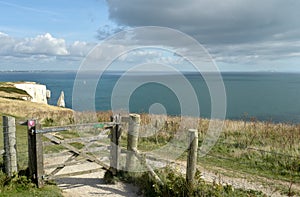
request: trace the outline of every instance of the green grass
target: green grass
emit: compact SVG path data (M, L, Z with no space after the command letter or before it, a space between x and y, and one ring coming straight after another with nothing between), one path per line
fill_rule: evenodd
M48 185L41 189L34 188L17 190L13 191L5 191L5 192L0 194L0 196L5 197L33 197L31 196L38 197L62 197L61 191L55 186L48 186Z
M201 173L198 171L196 172L195 181L194 187L189 186L186 181L184 176L182 174L170 167L166 167L166 168L155 170L158 175L163 183L163 186L155 180L147 173L129 173L131 174L121 172L119 176L121 180L133 183L140 187L140 194L150 197L162 196L167 197L195 196L230 197L242 197L246 196L257 197L262 197L266 196L261 192L250 190L235 189L229 185L222 185L216 182L211 183L207 183L200 177Z
M57 144L52 145L44 146L43 149L44 154L59 153L65 150L67 150L64 146Z
M277 131L274 131L267 136L263 133L257 133L262 131L257 130L255 134L248 129L248 130L240 132L233 132L223 133L209 154L199 161L201 163L213 164L221 167L249 173L265 177L271 179L275 179L287 181L292 181L296 183L300 183L300 156L297 150L300 146L295 142L290 142L289 147L282 146L281 142L286 136L291 134L287 132L283 135L279 135ZM292 131L297 133L297 130ZM200 145L202 140L200 139Z
M18 159L17 164L18 162L18 168L21 170L27 168L28 164L28 149L27 126L22 126L17 123L24 120L21 118L16 118L16 145L18 157L16 158ZM3 134L1 134L0 137L0 150L3 149ZM0 127L2 128L2 117L1 115ZM0 162L2 162L3 157L0 157Z
M85 145L79 142L74 142L69 144L79 150L83 148Z
M7 175L0 171L0 196L8 196L6 197L12 196L29 197L33 196L42 197L46 196L47 197L62 197L61 192L59 188L54 185L47 185L44 187L40 189L36 188L35 184L32 183L26 176L22 176L15 173L12 177L8 177Z
M78 131L72 130L69 130L60 132L59 131L59 135L63 137L63 139L68 139L81 137Z

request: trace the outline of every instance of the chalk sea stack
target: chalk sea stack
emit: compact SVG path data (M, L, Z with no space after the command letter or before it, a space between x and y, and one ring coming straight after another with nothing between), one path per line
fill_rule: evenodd
M57 106L60 107L65 107L64 93L62 90L59 98L57 102Z

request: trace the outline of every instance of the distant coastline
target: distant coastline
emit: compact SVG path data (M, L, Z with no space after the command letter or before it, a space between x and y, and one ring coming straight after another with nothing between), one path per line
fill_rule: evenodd
M300 74L300 71L285 71L267 70L256 70L252 71L228 71L212 72L208 72L204 71L200 73L217 73L226 74L230 73L239 74L250 74L248 73L257 74L261 74L259 73L266 74ZM74 69L68 70L38 70L34 69L36 70L0 70L0 73L6 73L4 72L11 73L15 72L18 73L41 73L39 72L46 73L52 73L56 72L59 73L70 72L74 72L76 73L80 70L72 70ZM140 71L142 72L136 71L132 71L140 74L143 73L156 73L158 74L163 73L160 71ZM199 72L195 71L178 71L179 73L188 74L199 74ZM127 71L119 70L109 70L104 72L109 73L123 73ZM89 70L88 72L94 73L95 72L99 72L99 70ZM173 72L163 72L165 74L171 73L175 73Z

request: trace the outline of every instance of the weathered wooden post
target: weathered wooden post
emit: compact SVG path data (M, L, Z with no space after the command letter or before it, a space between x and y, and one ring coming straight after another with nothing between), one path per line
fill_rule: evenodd
M116 124L111 127L110 126L111 133L111 137L110 148L111 146L110 153L110 170L114 176L115 175L116 175L118 171L119 167L119 162L120 154L121 150L119 146L119 139L121 135L121 129L120 125L121 117L118 115L111 117L111 122L113 122Z
M43 187L44 184L43 179L44 172L43 163L43 151L42 138L42 134L40 133L35 132L42 127L36 122L38 121L34 120L29 120L27 121L28 131L28 145L29 169L29 173L30 177L37 186L39 188Z
M188 154L187 163L186 176L186 180L189 187L192 188L194 187L194 178L196 171L197 158L198 140L198 130L196 129L189 129L189 143Z
M3 154L4 168L5 172L8 176L12 176L14 172L16 172L18 171L17 166L17 160L16 141L16 131L15 118L13 117L3 116L3 128L4 148L4 156Z
M128 135L127 138L127 149L126 166L126 170L129 172L133 171L135 168L136 164L136 160L134 152L135 151L137 150L138 140L139 131L140 125L140 115L136 114L130 114L129 117Z

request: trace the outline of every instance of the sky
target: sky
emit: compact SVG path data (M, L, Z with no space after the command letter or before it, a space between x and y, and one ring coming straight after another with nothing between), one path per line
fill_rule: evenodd
M79 68L82 62L92 49L98 44L104 43L116 33L122 30L128 30L143 26L154 26L171 28L184 33L197 41L205 48L221 71L265 71L300 72L300 0L228 0L224 1L214 0L172 0L168 1L154 0L106 0L87 0L83 1L59 0L0 0L0 71L13 70L75 70ZM166 64L171 63L172 55L155 51L142 51L133 57L140 61L154 56L158 60ZM150 45L158 42L142 36L133 38L137 46L144 46L145 42ZM111 43L110 49L117 51L129 43L119 42L117 46ZM166 36L165 39L173 39ZM175 39L171 42L176 43Z

